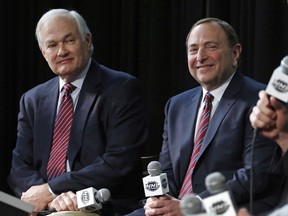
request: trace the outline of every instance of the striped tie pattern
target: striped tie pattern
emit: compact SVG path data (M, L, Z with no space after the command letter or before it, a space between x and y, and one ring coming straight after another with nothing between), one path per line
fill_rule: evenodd
M73 116L73 102L72 98L70 94L77 88L70 83L66 83L63 88L63 94L60 105L59 111L57 116L55 122L53 137L52 147L47 167L47 174L48 180L52 179L61 174L65 172L66 157L68 146L70 134L70 129L72 124Z
M182 187L179 194L179 199L181 199L187 195L192 193L192 174L196 164L199 157L199 153L202 145L202 142L205 136L206 132L207 131L212 107L212 102L214 98L213 95L208 92L207 92L205 96L205 98L203 110L200 119L199 123L199 127L196 134L193 151L192 156L191 155L189 166L187 170L186 175L183 182Z

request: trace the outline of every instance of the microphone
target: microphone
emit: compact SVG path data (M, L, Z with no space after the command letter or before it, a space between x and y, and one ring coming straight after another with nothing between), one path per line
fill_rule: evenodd
M167 174L166 173L162 173L161 164L157 161L152 161L148 164L147 169L149 175L143 178L143 183L145 195L146 197L150 197L163 195L169 192L169 187L168 183Z
M288 55L281 60L280 66L277 67L273 72L266 89L266 93L268 94L268 97L272 96L279 100L279 101L283 103L287 103L288 101ZM252 213L253 209L253 175L254 152L254 148L256 137L260 129L255 127L252 140L251 154L251 158L250 179L250 210Z
M283 102L287 103L288 101L288 55L282 59L282 60L280 64L274 71L271 77L267 87L266 90L267 94L274 97Z
M105 188L98 190L92 187L91 187L76 192L78 207L82 212L92 212L102 209L102 204L106 203L109 199L110 199L111 195L109 190Z
M202 202L199 197L198 197L193 194L185 196L180 202L180 205L181 211L184 216L203 216L207 215L205 212Z
M215 172L208 175L207 176L205 180L205 184L207 189L212 195L208 197L203 199L203 203L205 208L208 215L213 215L232 216L236 216L237 214L235 208L234 202L230 193L226 188L225 186L226 178L219 172Z

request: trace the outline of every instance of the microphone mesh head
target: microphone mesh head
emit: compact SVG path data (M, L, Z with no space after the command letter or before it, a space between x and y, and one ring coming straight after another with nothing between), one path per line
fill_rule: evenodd
M104 203L108 201L110 199L111 195L109 190L105 188L102 189L99 189L101 190L97 191L96 198L100 203Z
M161 173L162 172L161 165L158 161L152 161L148 164L147 169L148 173L152 176L159 176Z
M225 185L226 179L224 175L219 172L214 172L208 175L207 176L205 180L205 184L208 191L212 194L218 193L224 191L225 191Z
M180 205L181 210L184 215L193 215L201 212L202 210L202 204L200 199L194 195L192 193L192 195L185 196L183 200L181 200Z
M282 59L281 64L280 66L284 74L285 73L287 76L288 74L288 55L286 56Z

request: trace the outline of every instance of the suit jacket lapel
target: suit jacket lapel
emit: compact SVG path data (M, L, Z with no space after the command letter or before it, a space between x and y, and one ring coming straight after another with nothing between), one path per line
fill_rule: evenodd
M180 174L180 182L182 182L185 177L190 161L190 158L192 154L194 142L194 134L197 116L199 107L200 101L202 97L202 91L201 87L199 87L196 94L191 98L187 100L189 104L186 106L187 105L183 105L187 107L186 111L187 115L182 115L184 119L182 121L187 123L186 127L186 133L183 133L183 136L188 137L183 139L185 140L189 140L190 141L184 143L181 147L180 160L179 166ZM188 117L191 121L187 120Z
M89 111L95 100L98 95L99 87L100 81L101 83L101 78L99 70L100 70L100 66L93 59L81 89L76 109L74 113L73 121L71 129L69 146L68 153L68 157L71 169L75 159L80 149L82 144L83 130L84 130L86 121L88 117Z
M40 157L44 159L44 163L48 162L49 158L52 141L54 125L54 121L56 114L56 110L59 93L59 83L58 78L55 78L47 88L47 92L43 95L39 104L39 109L37 110L42 110L37 114L39 115L37 120L35 121L40 121L35 124L36 125L41 125L41 127L39 127L35 128L35 141L41 145L35 145L35 149L39 147L38 153L43 155ZM46 170L44 172L46 175ZM45 122L45 124L42 123Z
M206 134L203 141L201 150L200 151L200 157L211 142L217 131L220 126L221 123L226 115L229 111L232 105L236 102L237 98L237 94L240 90L242 85L243 79L243 77L238 73L236 73L229 84L224 93L213 116L209 123L209 126Z

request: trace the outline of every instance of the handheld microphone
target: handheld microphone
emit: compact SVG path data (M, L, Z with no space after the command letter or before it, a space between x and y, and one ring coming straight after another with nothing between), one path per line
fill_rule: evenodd
M282 59L282 60L280 64L274 71L271 77L267 87L266 90L267 94L274 97L283 102L287 103L288 101L288 55Z
M188 195L185 197L180 201L180 205L181 211L184 216L203 216L207 215L205 212L202 202L199 197L198 197L193 194L189 195Z
M279 100L281 102L287 103L288 101L288 55L281 60L280 66L277 67L273 72L269 82L266 89L266 93L268 94L268 97L272 96ZM251 154L251 158L250 179L250 211L253 212L253 179L254 173L253 175L254 151L255 139L260 129L256 128L255 127L252 140Z
M231 216L235 216L237 215L232 197L229 192L225 187L226 178L219 172L215 172L208 175L205 180L205 184L207 189L212 195L208 197L203 199L203 203L205 208L208 215L214 215Z
M167 174L165 173L160 173L162 172L161 165L158 161L152 161L148 164L147 169L149 175L143 178L143 183L145 195L146 197L150 197L163 195L169 192L169 187L168 183Z
M92 212L102 209L102 204L106 203L109 199L110 199L111 195L109 190L105 188L98 190L92 187L91 187L76 192L78 207L82 212Z

